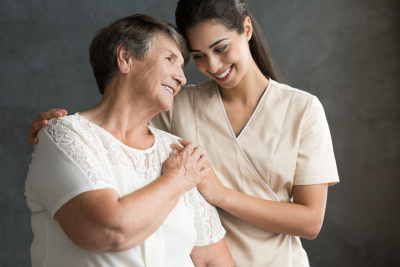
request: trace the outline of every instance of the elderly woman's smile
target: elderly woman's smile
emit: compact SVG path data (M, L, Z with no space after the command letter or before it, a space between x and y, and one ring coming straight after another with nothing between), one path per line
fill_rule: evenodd
M32 266L83 266L87 267L108 266L129 266L148 267L171 266L193 267L196 257L214 264L219 258L209 253L211 245L221 256L224 266L233 266L232 259L224 239L225 231L221 224L215 207L206 202L195 187L211 169L204 166L207 159L203 148L190 141L180 153L170 146L178 142L178 137L149 126L149 121L160 112L170 110L175 96L186 82L182 67L190 60L185 40L171 25L145 15L137 14L117 20L99 31L94 38L90 47L90 61L102 98L99 104L92 109L59 119L49 120L49 125L38 135L41 139L35 150L26 185L27 204L32 210L32 227L35 237L32 247Z
M143 60L133 60L132 67L132 85L135 89L135 97L139 93L145 96L146 94L147 101L156 105L160 108L159 112L169 110L172 104L173 98L179 91L181 87L187 82L183 72L184 59L180 50L175 41L171 38L161 34L158 34L152 41L152 46L145 59Z

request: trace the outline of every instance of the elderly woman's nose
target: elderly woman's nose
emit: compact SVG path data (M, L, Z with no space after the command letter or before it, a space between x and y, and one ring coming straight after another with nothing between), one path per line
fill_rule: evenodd
M173 75L172 78L180 83L181 87L182 86L186 84L186 78L183 72L183 69L180 67L178 67Z

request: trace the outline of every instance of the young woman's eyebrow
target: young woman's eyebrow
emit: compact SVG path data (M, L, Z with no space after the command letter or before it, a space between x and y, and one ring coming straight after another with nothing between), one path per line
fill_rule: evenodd
M210 49L221 42L225 40L227 40L230 38L223 38L215 42L208 47ZM199 50L190 50L190 52L202 52Z
M223 38L219 40L210 45L209 48L210 49L219 43L223 41L229 39L227 38Z

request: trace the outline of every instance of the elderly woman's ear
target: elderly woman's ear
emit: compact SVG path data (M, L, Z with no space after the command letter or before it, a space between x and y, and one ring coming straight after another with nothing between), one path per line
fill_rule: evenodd
M118 67L121 73L126 74L130 72L131 66L133 62L133 56L131 52L122 44L121 44L117 47L116 52Z

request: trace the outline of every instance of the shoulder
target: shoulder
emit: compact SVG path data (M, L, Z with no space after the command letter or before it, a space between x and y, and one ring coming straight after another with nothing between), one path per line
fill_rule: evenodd
M279 83L273 80L271 80L271 84L270 89L278 91L282 93L289 93L293 94L293 96L301 98L307 100L312 100L315 96L307 92L290 86L285 84Z
M66 140L71 140L69 141L80 139L85 139L85 136L91 135L91 130L89 126L81 116L74 114L75 115L64 116L66 117L54 118L49 120L47 125L42 129L50 135L50 136L56 143L63 142Z
M202 82L196 85L187 85L183 86L179 92L174 98L173 109L175 109L174 113L179 112L183 113L187 110L193 110L193 103L195 98L197 102L201 99L209 99L213 94L217 94L216 86L216 82L211 80L211 81ZM181 117L184 114L180 114Z
M182 90L197 90L202 89L215 88L216 84L216 82L212 80L208 80L210 81L206 81L196 84L195 86L194 84L186 85L182 87Z
M269 90L274 91L274 92L278 97L281 95L290 95L290 105L294 105L300 107L304 107L308 109L312 106L320 106L322 109L322 106L320 102L317 97L307 92L290 86L285 84L279 83L273 80L271 80L271 84Z
M183 139L179 137L162 130L155 128L151 126L149 126L153 134L157 135L162 141L170 144L178 142L179 139Z
M76 115L70 115L65 117L55 118L48 120L48 124L44 127L44 130L48 132L51 136L56 135L69 131L72 127L72 125L77 123L78 119L77 121Z
M203 82L202 82L195 85L194 84L186 85L181 88L181 90L178 95L182 93L183 94L191 94L194 92L203 92L216 89L216 82L212 80L207 81Z

